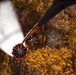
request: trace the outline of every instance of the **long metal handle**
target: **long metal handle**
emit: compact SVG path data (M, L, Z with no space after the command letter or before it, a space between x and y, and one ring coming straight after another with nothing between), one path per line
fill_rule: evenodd
M24 41L23 39L22 44L25 42L26 42L26 41L33 33L37 31L39 27L37 22L34 27L28 32L24 38Z

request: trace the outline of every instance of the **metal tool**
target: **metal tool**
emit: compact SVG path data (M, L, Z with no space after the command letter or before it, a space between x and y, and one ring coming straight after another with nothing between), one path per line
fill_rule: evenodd
M67 1L67 0L54 0L54 2L53 3L52 6L49 7L48 10L45 12L45 14L41 17L41 19L38 21L38 23L36 23L36 25L28 32L27 35L24 37L24 39L21 44L18 44L18 45L14 46L13 51L12 53L15 58L23 58L25 53L25 54L26 57L26 54L27 54L27 49L26 48L24 49L23 43L26 42L27 39L35 32L36 32L40 26L41 26L46 23L51 19L57 14L61 11L67 7L71 5L76 4L76 0L69 0ZM17 54L14 53L16 52L17 49ZM23 56L21 56L23 52ZM21 51L21 50L23 50ZM24 51L24 50L26 50ZM20 51L19 51L20 50Z

